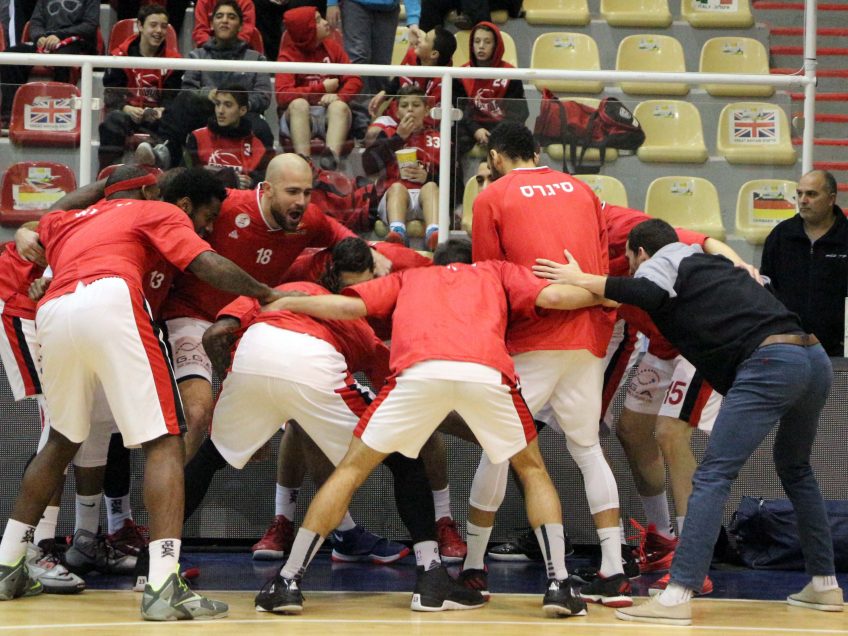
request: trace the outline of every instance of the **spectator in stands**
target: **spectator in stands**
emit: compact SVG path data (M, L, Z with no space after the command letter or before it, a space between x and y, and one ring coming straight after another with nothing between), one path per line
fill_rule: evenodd
M23 27L32 15L35 3L30 0L0 0L0 26L3 30L7 46L13 46L20 43Z
M195 20L192 32L192 40L196 47L200 48L214 36L212 24L213 18L216 8L215 0L198 0L195 4ZM254 3L250 0L237 0L243 16L242 25L237 36L245 42L250 43L254 37L256 29L256 17Z
M165 105L177 95L183 72L171 69L150 69L108 68L104 76L104 100L108 114L99 127L100 143L98 156L100 169L121 161L126 137L136 132L149 132L157 130ZM168 47L166 37L169 21L167 10L162 5L153 4L142 6L137 15L138 31L109 53L115 56L160 57L173 58L182 57L177 49Z
M496 10L507 10L511 18L518 18L521 12L522 0L422 0L421 13L421 30L428 30L443 24L448 13L452 10L457 12L456 27L461 30L471 29L478 22L491 20L490 12Z
M169 18L170 24L174 29L178 37L181 31L187 7L191 4L190 0L168 0L165 4ZM122 0L119 2L113 0L110 4L117 11L117 20L128 19L134 19L138 14L140 7L144 4L143 0Z
M215 116L210 119L207 126L193 131L187 139L185 153L185 162L187 166L202 166L217 170L226 169L232 170L237 174L239 188L244 189L252 188L264 179L266 167L274 151L269 151L255 135L249 124L244 118L248 110L248 96L243 87L237 84L226 84L217 90L214 98Z
M464 120L471 136L477 144L485 146L488 142L490 130L506 118L524 124L529 113L521 80L489 79L467 79L461 80L469 99L466 103ZM514 68L510 63L503 61L504 49L504 42L499 28L491 22L480 22L473 28L469 40L469 61L463 66L497 68Z
M325 136L326 148L320 160L320 167L334 171L338 165L343 145L349 134L351 122L351 110L347 102L362 89L362 79L357 76L310 74L278 73L275 80L277 104L281 112L280 129L281 136L290 137L296 153L306 157L310 155L310 140L312 136ZM284 17L286 34L278 60L292 62L323 62L349 64L350 60L339 42L332 38L329 24L312 5L287 11Z
M778 224L767 237L763 251L761 273L769 277L777 297L791 310L799 315L804 329L817 335L829 356L844 356L844 329L846 289L848 285L848 222L842 209L836 204L837 188L836 180L830 172L816 169L802 176L797 187L798 214Z
M372 175L384 170L386 191L378 206L379 217L390 227L386 241L408 244L406 221L414 219L423 219L426 225L425 241L428 248L433 252L438 241L438 209L439 189L436 181L439 169L439 156L441 141L438 130L426 124L427 104L423 90L414 83L401 88L398 103L398 122L389 117L381 118L370 128L366 137L366 149L362 159L366 173ZM404 148L412 153L407 157L398 157L396 153Z
M263 73L224 71L188 71L183 74L182 86L183 90L172 102L164 112L157 135L160 142L154 147L146 143L140 145L139 149L146 162L153 161L162 168L171 167L172 159L182 158L183 145L190 132L205 125L208 119L214 115L214 98L217 88L227 83L236 82L249 91L249 110L244 119L249 121L254 133L268 149L273 148L274 142L270 128L262 116L270 104L272 94L270 77ZM206 60L247 61L265 61L264 56L248 47L238 36L243 20L242 9L236 0L217 0L213 16L214 37L203 46L190 52L189 58Z
M279 52L283 29L283 20L286 12L302 6L313 6L323 15L327 16L327 5L326 0L253 0L256 14L256 27L262 38L266 57L270 60L275 61Z
M8 47L6 52L31 53L92 54L97 52L97 31L99 24L99 0L81 0L71 3L67 3L55 0L37 0L31 17L29 35L31 41ZM0 69L0 81L2 92L2 111L0 117L5 127L10 118L15 94L19 86L27 82L31 66L3 65ZM53 77L55 81L66 82L70 79L71 67L58 67L54 69Z
M345 48L353 63L362 64L389 65L391 61L399 15L399 0L345 0L341 11L338 0L327 0L327 18L333 28L341 26L343 31ZM410 44L415 45L423 36L418 27L420 15L420 0L405 0L405 5ZM365 77L366 93L373 94L388 87L386 78Z

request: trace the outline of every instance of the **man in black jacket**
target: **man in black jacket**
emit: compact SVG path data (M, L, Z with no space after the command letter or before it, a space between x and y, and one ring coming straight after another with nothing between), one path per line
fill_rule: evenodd
M777 297L791 310L800 316L803 327L817 336L829 355L840 357L844 355L843 346L846 290L848 286L848 220L839 206L835 204L837 192L836 181L830 172L815 169L801 177L797 187L798 214L778 224L767 237L762 257L761 272L770 278Z

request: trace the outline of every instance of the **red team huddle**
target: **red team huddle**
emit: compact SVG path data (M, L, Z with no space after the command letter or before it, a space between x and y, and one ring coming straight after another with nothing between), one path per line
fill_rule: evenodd
M146 454L145 501L151 516L150 566L141 615L149 621L225 617L227 606L189 591L177 570L183 510L181 498L162 494L182 490L184 461L195 455L211 425L211 441L226 461L239 468L288 420L296 420L337 468L317 494L281 568L256 597L257 610L296 614L302 610L301 577L324 538L337 526L352 493L390 452L414 458L449 412L457 411L485 451L471 492L468 553L458 582L438 570L439 552L424 528L415 548L420 573L411 608L428 611L479 607L488 597L483 557L511 462L523 484L528 512L548 573L542 608L548 616L583 615L588 601L621 608L632 604L628 573L624 567L617 487L598 440L605 401L604 370L630 358L627 339L613 337L616 309L585 290L536 278L530 270L538 257L558 261L567 249L588 273L625 275L624 247L629 229L645 218L642 213L601 203L583 182L537 164L532 134L523 125L504 123L487 137L493 182L475 201L472 246L451 241L437 249L434 262L394 243L377 244L371 249L376 267L353 273L357 282L337 295L312 282L331 265L330 249L355 235L309 203L313 171L296 155L279 155L268 166L267 178L255 190L228 190L205 206L180 206L145 200L155 180L132 166L117 170L106 184L105 199L83 210L47 214L36 229L54 278L36 311L24 290L43 272L9 245L0 259L4 272L1 298L3 363L18 399L45 392L53 428L45 445L28 469L0 548L0 600L40 593L42 584L28 573L24 553L45 504L65 466L88 435L95 386L101 383L127 446L142 446ZM560 501L539 455L534 415L561 432L582 473L603 556L596 575L581 584L567 574ZM629 390L627 408L635 414L683 419L693 425L708 418L718 399L659 335L645 315L625 309L618 318L652 338L646 362L661 377L654 386ZM430 174L438 152L437 138L419 120L402 139ZM665 550L655 558L669 560L675 546L672 528L652 526L647 539ZM368 406L351 379L353 371L366 371L380 394ZM376 121L374 136L393 150L399 128ZM391 351L378 339L365 317L391 323ZM212 365L219 371L229 364L221 396L213 410ZM735 256L702 235L680 231L680 239ZM409 189L423 184L388 164L387 177ZM673 483L678 510L684 493ZM173 369L166 353L166 338L174 355ZM607 369L615 386L623 375ZM154 322L161 312L167 335ZM642 569L659 568L649 556Z

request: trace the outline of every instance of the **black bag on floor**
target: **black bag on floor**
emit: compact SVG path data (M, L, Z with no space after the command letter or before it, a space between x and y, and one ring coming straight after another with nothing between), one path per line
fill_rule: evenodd
M735 541L739 555L746 566L757 569L773 569L804 570L804 562L797 530L795 511L789 501L783 499L771 500L749 497L743 497L729 527L729 533ZM826 505L834 546L835 561L837 571L848 571L848 500L827 500Z

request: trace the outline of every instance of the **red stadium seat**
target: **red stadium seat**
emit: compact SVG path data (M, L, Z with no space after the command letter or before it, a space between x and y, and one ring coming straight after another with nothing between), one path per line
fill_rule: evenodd
M114 165L107 166L102 169L97 176L97 181L108 178L118 167L125 165L126 164L112 164ZM141 167L151 174L158 176L163 172L159 167L145 165Z
M9 133L11 141L18 145L77 147L80 142L80 113L74 107L73 100L81 95L74 85L55 82L30 82L20 87L16 93L13 105Z
M4 29L0 28L0 52L1 52L5 51L6 47L5 33Z
M108 48L108 52L110 53L127 39L133 35L138 33L138 21L135 19L125 19L117 22L113 27L110 36ZM177 35L173 27L169 23L166 33L166 45L170 48L179 49Z
M17 225L40 218L55 202L67 193L76 189L76 179L71 169L62 164L37 161L14 163L3 175L0 184L0 223L4 225Z

